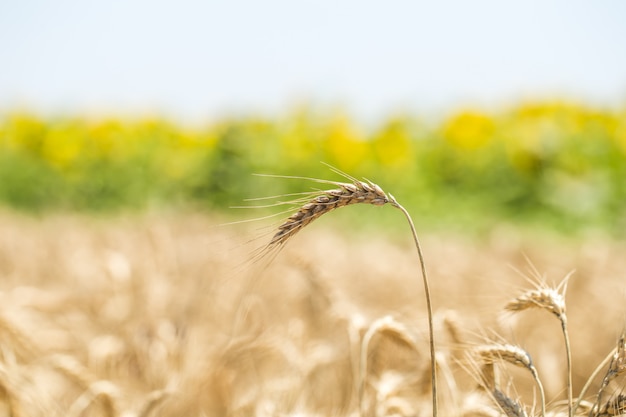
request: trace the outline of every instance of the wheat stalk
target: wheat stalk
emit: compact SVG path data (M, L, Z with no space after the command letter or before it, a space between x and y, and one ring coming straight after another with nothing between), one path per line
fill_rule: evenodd
M549 287L542 283L538 283L536 288L526 292L506 304L505 309L511 312L518 312L533 308L541 308L555 315L560 321L565 345L567 365L567 384L568 406L568 416L573 417L574 413L572 383L572 369L571 350L567 324L565 296L567 288L567 283L571 274L570 272L556 288Z
M424 258L413 221L407 210L390 194L384 192L381 187L366 179L361 181L339 170L328 165L332 171L351 181L350 183L324 180L304 177L267 175L273 177L311 180L320 183L334 185L337 189L315 192L309 200L300 199L286 203L280 202L276 205L291 204L295 202L303 203L295 212L280 225L267 246L270 250L284 245L288 240L305 227L319 217L336 209L349 205L362 203L380 206L388 204L400 210L405 216L409 224L419 259L427 307L429 327L429 339L431 368L433 417L437 416L438 409L437 404L437 383L433 316L429 285L425 265Z

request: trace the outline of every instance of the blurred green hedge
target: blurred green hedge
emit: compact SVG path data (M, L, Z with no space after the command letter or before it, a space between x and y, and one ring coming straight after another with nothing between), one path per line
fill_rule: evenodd
M221 120L202 128L190 128L160 119L93 119L81 117L45 118L19 112L0 117L0 204L28 211L62 210L103 211L145 208L155 206L222 209L241 204L245 198L302 191L317 185L290 180L255 177L253 172L337 179L320 160L358 177L366 177L381 185L426 221L467 221L488 222L496 219L537 222L567 230L595 227L623 236L626 229L626 109L608 110L564 102L533 102L491 112L468 109L435 120L406 115L392 116L375 128L361 126L342 112L321 114L304 108L274 119L251 117Z

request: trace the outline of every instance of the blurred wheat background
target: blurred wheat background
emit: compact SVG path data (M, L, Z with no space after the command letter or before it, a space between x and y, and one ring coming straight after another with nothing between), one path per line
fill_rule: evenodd
M346 182L327 165L378 185L409 210L422 243L432 291L439 413L443 417L540 416L545 393L546 416L626 416L624 327L626 318L626 56L622 52L624 6L617 2L595 7L569 3L444 2L435 6L410 1L384 7L373 2L228 2L45 2L32 0L0 7L0 205L0 416L299 416L433 416L428 324L419 264L405 219L396 209L366 205L342 207L300 231L276 252L267 247L280 224L317 192L338 187L288 176ZM571 346L573 400L581 400L575 413L569 410L565 325ZM279 203L305 197L290 213Z

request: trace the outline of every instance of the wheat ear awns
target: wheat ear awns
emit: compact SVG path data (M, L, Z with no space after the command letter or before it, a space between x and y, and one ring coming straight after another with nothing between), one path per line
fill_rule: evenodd
M310 180L320 183L334 185L335 189L313 192L307 200L297 200L303 203L297 210L278 227L278 231L274 234L268 246L270 248L284 245L289 239L317 218L336 209L349 205L362 203L380 206L388 204L400 210L405 216L409 224L419 259L427 307L429 330L429 341L431 365L431 376L433 416L437 417L438 410L437 399L437 382L433 316L429 285L425 265L424 258L413 221L407 210L390 194L385 192L376 184L366 179L361 181L333 167L329 166L332 171L352 182L337 182L312 178L289 176L274 176L278 177Z

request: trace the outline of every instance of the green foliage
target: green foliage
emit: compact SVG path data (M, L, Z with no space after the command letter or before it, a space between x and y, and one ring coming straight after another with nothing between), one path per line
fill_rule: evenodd
M303 191L302 182L254 177L252 172L336 179L320 161L324 161L358 177L365 175L396 195L424 223L440 224L469 219L484 226L501 219L549 226L574 231L596 227L623 236L626 226L626 110L604 110L562 102L527 103L487 114L473 109L458 112L436 122L401 115L393 117L368 132L341 113L321 115L302 109L278 120L251 118L224 120L201 129L190 129L158 119L130 120L73 118L46 120L27 114L7 114L0 122L0 203L30 212L52 209L103 211L132 208L141 209L152 205L193 206L222 209L241 204L245 198Z

